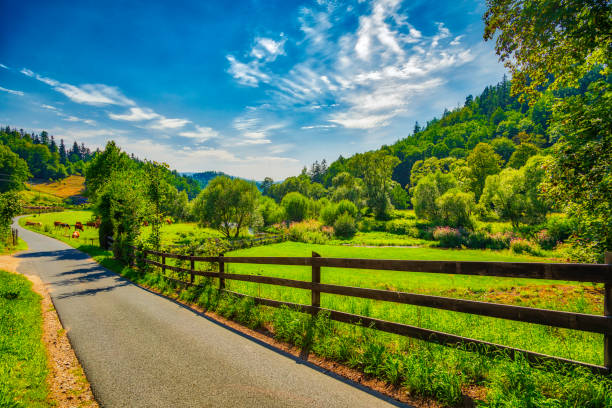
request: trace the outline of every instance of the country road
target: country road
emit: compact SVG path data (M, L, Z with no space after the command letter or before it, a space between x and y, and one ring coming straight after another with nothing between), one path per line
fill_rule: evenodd
M134 285L98 264L87 255L61 242L17 226L21 238L28 242L29 250L16 255L20 260L19 273L39 275L48 288L64 328L91 384L95 396L102 407L289 407L386 407L403 405L322 370L165 298Z

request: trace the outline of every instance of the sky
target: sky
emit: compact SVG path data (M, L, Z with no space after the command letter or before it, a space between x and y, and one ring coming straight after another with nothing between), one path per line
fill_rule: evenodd
M494 53L494 44L482 41L484 2L456 0L424 1L381 0L363 1L292 1L258 0L157 2L152 0L98 1L0 1L0 15L4 16L0 29L0 124L37 132L45 130L70 146L75 139L93 148L103 148L108 140L115 140L122 149L141 158L165 162L180 172L219 171L259 181L268 175L277 181L299 173L302 167L322 158L330 161L390 144L410 134L417 120L421 124L463 103L468 94L478 95L486 86L499 82L506 71Z

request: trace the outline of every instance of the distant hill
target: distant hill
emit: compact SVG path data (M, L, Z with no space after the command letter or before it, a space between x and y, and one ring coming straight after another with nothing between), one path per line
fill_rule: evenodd
M210 181L216 177L220 176L224 176L228 177L232 179L239 178L222 172L214 171L205 171L207 172L189 173L182 173L182 174L191 178L197 181L203 190ZM244 179L247 181L254 182L259 189L262 182L252 180Z

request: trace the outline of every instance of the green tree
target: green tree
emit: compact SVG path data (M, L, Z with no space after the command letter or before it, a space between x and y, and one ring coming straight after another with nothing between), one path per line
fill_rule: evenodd
M493 208L501 219L510 221L515 228L518 227L520 222L527 213L527 200L525 194L525 177L523 171L511 168L506 168L498 174L487 176L486 183L480 201L486 208Z
M549 78L554 78L550 88L555 89L570 86L576 86L580 78L600 64L609 64L610 52L612 45L612 23L610 2L603 0L572 0L568 1L556 0L487 0L488 9L485 14L485 40L496 39L496 51L500 58L510 70L512 74L512 89L515 94L524 93L531 96L538 95L542 86L549 83Z
M87 168L85 176L86 178L87 193L92 201L95 201L98 192L107 182L113 178L114 173L121 172L133 167L133 165L128 155L120 150L116 145L114 141L109 141L106 146L103 152L95 156Z
M512 154L507 164L509 168L510 167L517 169L524 166L528 159L532 156L536 155L539 151L538 147L530 143L521 143Z
M283 197L281 204L283 207L287 216L288 220L293 221L301 221L307 216L309 203L307 198L301 194L297 192L291 192Z
M3 244L8 239L13 217L17 216L21 212L22 206L21 200L18 193L15 191L10 191L6 192L0 193L0 244Z
M508 162L509 159L516 149L514 142L509 139L504 137L500 137L492 140L491 144L495 152L502 158L504 162Z
M260 196L259 189L253 184L241 179L231 179L225 176L219 176L209 182L207 186L196 199L194 205L194 213L201 224L208 225L218 229L228 238L232 237L232 231L234 231L234 237L238 237L242 228L250 226L254 219Z
M390 194L392 187L391 178L394 168L401 162L398 158L390 155L382 150L355 155L351 159L350 166L354 174L363 179L367 200L367 204L372 210L376 218L381 219L387 219L393 207L390 200Z
M29 171L27 163L16 154L12 152L8 146L0 145L0 193L12 190L20 190L24 188L24 183L31 175Z
M417 216L432 221L440 220L441 216L440 209L436 200L448 191L457 187L457 182L451 174L443 173L439 170L434 173L421 178L413 191L412 201L413 207Z
M500 170L501 157L495 152L490 144L484 143L479 143L467 157L467 165L470 169L471 189L474 192L477 199L481 196L485 183L486 178L490 175L497 174Z
M471 216L475 206L474 195L472 192L463 192L458 189L451 189L436 199L435 203L438 209L439 218L439 222L447 226L456 227L463 227L472 228L472 223Z

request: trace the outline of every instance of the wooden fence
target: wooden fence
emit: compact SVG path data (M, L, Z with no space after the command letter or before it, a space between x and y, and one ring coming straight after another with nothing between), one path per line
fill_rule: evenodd
M330 319L341 322L361 325L379 330L448 346L458 346L464 349L488 354L503 352L513 359L518 352L534 363L553 362L583 366L596 373L607 374L612 371L612 253L606 254L606 264L517 263L505 262L477 262L324 258L313 252L312 257L231 257L222 256L207 257L183 255L145 250L140 255L145 263L161 268L162 274L167 270L190 274L189 282L167 277L171 280L184 285L194 285L194 276L218 277L220 290L241 297L250 297L258 304L275 307L287 306L306 313L316 314L321 311L327 312ZM325 267L384 270L389 271L418 272L553 280L604 283L604 315L594 315L427 295L403 292L336 285L321 283L321 270ZM603 334L604 338L604 366L571 360L419 327L323 308L320 304L320 293L325 293L428 307L465 313ZM311 305L306 305L256 297L225 290L225 280L236 280L311 290ZM230 263L242 263L268 265L285 265L311 267L311 282L256 275L226 273L225 265ZM195 268L196 261L218 264L218 271L200 271ZM166 258L171 258L190 261L190 269L166 264ZM149 259L147 255L158 256L161 262Z

